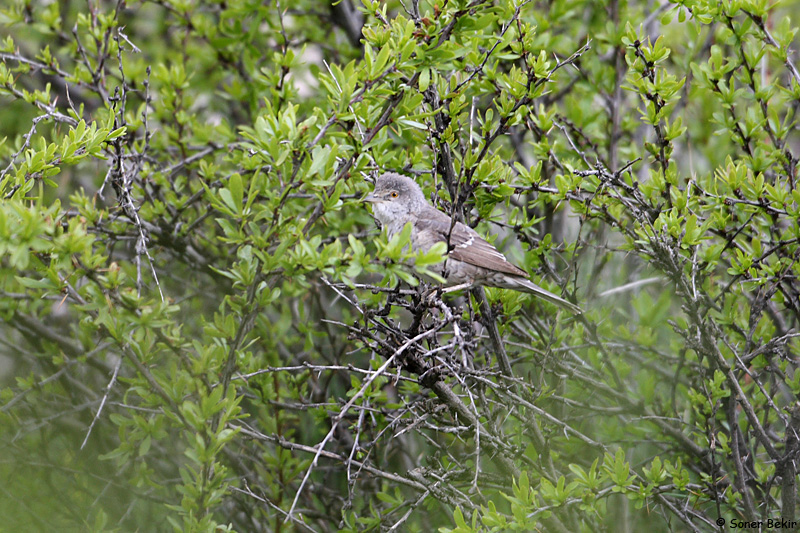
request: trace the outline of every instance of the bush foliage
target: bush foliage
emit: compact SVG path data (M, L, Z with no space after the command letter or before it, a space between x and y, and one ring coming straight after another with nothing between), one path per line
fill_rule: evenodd
M674 0L670 2L473 0L338 1L170 0L100 2L10 0L0 10L0 364L0 513L8 530L477 531L719 530L724 523L796 518L800 417L798 355L800 213L798 181L800 80L795 57L797 0ZM575 318L523 293L477 288L447 296L417 276L442 261L440 253L413 256L405 235L386 242L361 199L384 170L414 176L438 208L477 228L542 285L584 308Z

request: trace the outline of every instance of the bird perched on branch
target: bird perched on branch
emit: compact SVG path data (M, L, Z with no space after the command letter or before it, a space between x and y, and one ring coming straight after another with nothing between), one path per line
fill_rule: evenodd
M411 223L410 242L413 250L425 252L438 242L448 243L448 253L443 274L449 287L448 291L460 289L475 285L504 288L527 292L568 310L575 314L581 314L582 310L577 306L539 287L530 281L526 272L508 261L494 246L482 238L475 230L460 222L453 223L451 218L428 203L421 189L414 180L396 173L385 173L377 178L374 190L363 200L372 204L374 215L386 229L390 238L401 231L407 223Z

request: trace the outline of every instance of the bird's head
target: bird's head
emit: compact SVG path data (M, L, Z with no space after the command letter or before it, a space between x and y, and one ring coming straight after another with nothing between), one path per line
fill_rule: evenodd
M427 204L424 194L418 184L410 178L394 173L384 173L376 179L374 191L365 197L364 201L372 203L375 216L383 225L393 225L401 220L407 221L409 216L418 214Z

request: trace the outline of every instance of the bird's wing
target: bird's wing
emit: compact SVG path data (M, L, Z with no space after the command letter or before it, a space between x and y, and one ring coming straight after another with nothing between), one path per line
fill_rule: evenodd
M436 209L431 208L421 213L417 220L417 237L422 245L427 248L440 241L449 242L451 250L449 254L450 258L490 270L518 276L528 277L526 272L511 263L491 244L482 238L476 231L462 223L458 222L453 226L449 217Z

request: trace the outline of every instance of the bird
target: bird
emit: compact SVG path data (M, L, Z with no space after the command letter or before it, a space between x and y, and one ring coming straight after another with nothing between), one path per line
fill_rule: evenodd
M583 313L580 307L534 284L525 271L507 260L505 256L473 229L461 222L453 222L451 217L433 207L427 200L420 186L412 178L393 172L386 172L376 178L373 192L368 194L363 200L372 205L374 216L386 230L389 239L403 230L407 223L411 223L410 245L414 252L426 252L438 242L446 242L449 248L443 273L449 291L475 286L499 287L529 293L578 315Z

